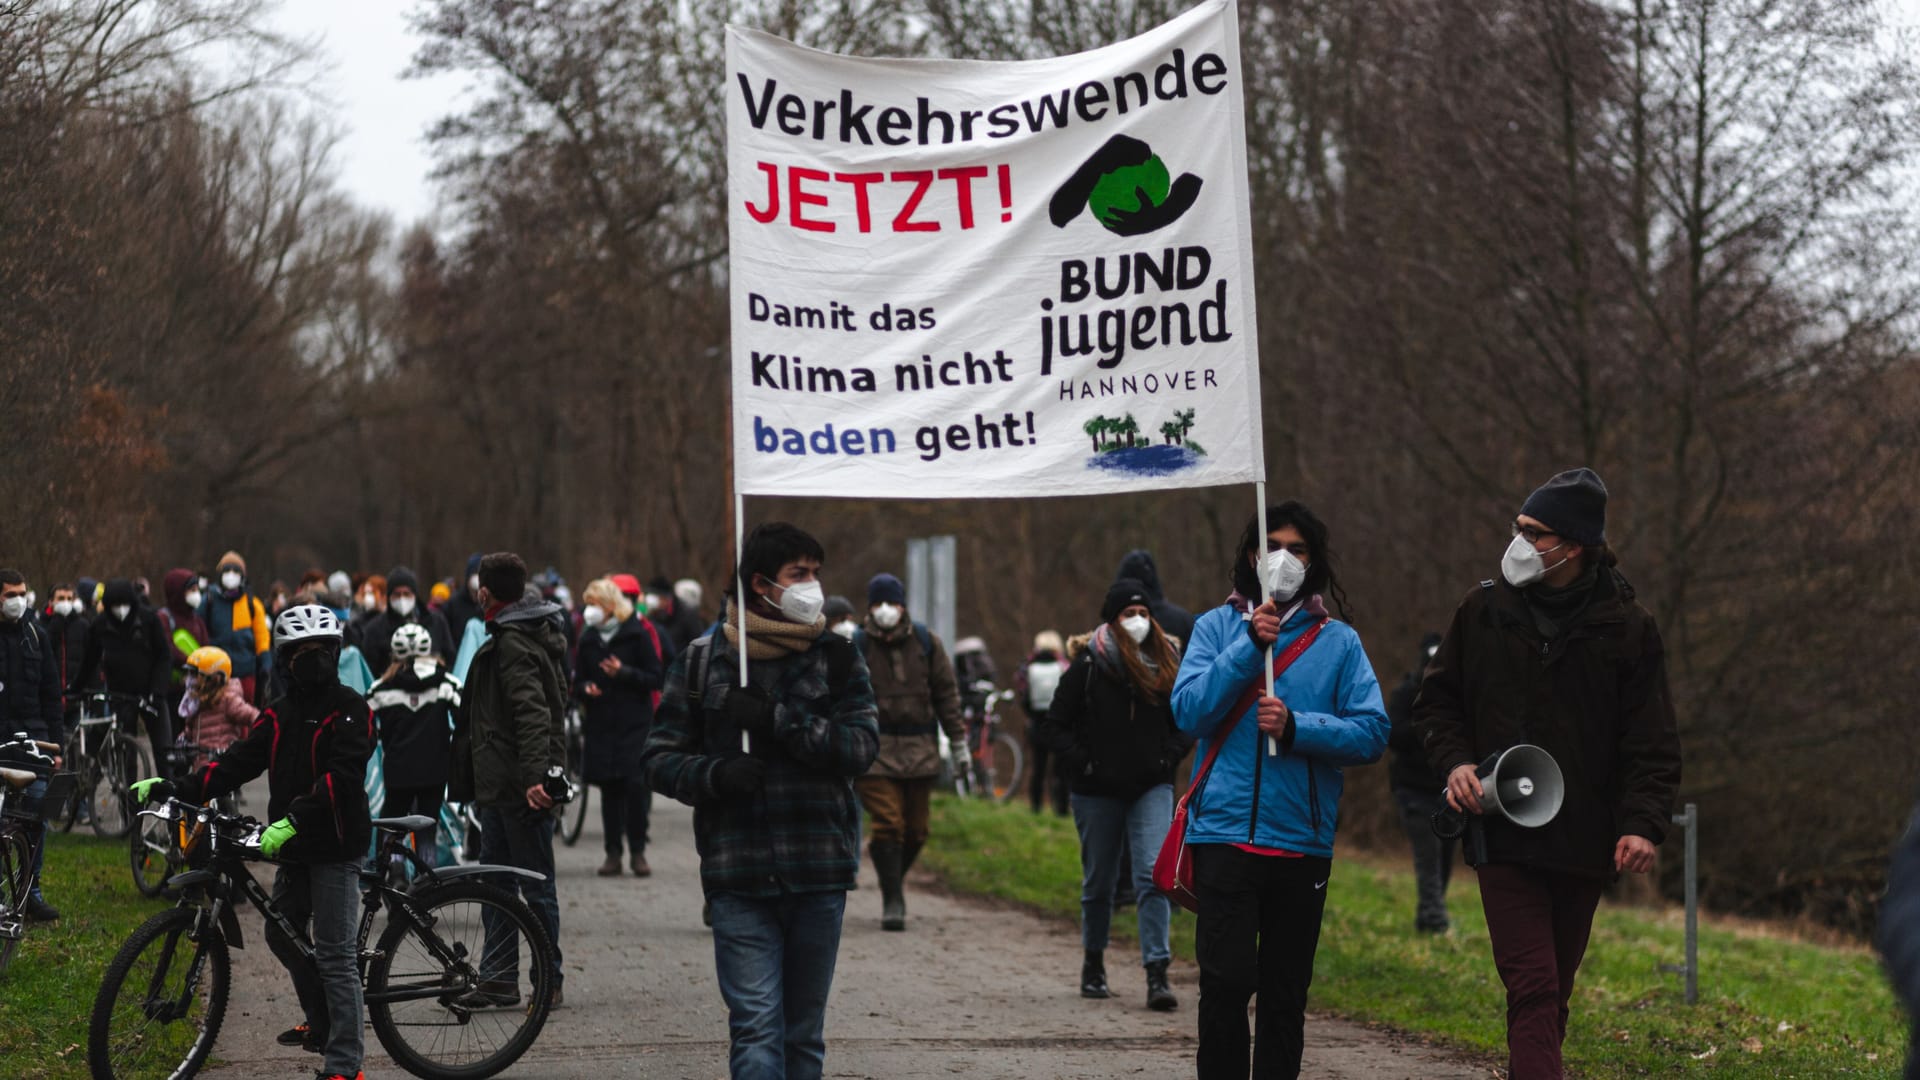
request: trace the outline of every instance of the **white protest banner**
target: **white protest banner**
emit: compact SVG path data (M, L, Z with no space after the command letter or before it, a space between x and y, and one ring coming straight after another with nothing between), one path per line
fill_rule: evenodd
M1264 478L1237 13L1231 0L1212 0L1145 35L1085 54L1017 63L851 58L813 51L756 31L729 27L727 47L733 411L736 491L743 494L949 498L1065 495L1252 482Z

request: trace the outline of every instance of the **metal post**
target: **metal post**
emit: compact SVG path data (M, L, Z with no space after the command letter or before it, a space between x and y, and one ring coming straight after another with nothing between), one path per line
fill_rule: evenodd
M1688 802L1682 815L1685 829L1684 856L1685 940L1685 1002L1690 1005L1698 1002L1698 891L1697 887L1698 821L1696 804Z
M1690 1005L1698 1002L1698 828L1697 804L1686 803L1683 813L1672 817L1672 823L1685 829L1683 874L1685 926L1684 933L1685 962L1678 965L1664 964L1659 966L1662 971L1684 975L1684 1001Z

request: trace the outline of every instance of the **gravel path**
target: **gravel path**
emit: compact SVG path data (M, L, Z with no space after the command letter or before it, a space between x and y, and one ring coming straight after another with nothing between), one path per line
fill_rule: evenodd
M1077 997L1078 939L1070 925L922 888L909 892L910 930L902 935L879 930L879 893L868 869L860 890L850 894L828 1025L828 1076L846 1078L1091 1078L1192 1076L1197 969L1177 963L1172 976L1182 1007L1169 1015L1144 1009L1144 977L1131 950L1108 952L1115 998L1090 1002ZM710 935L703 927L689 809L656 797L650 879L596 877L601 854L596 809L578 846L558 853L567 1004L553 1014L539 1042L507 1076L526 1078L725 1078L726 1015L713 978ZM260 941L258 919L248 914L248 949L234 954L235 995L215 1053L226 1065L205 1075L228 1079L298 1076L319 1059L275 1046L271 1037L298 1018L291 987ZM1333 1018L1311 1018L1304 1075L1339 1080L1484 1080L1493 1074L1485 1064ZM385 1057L369 1030L367 1073L380 1080L405 1075Z

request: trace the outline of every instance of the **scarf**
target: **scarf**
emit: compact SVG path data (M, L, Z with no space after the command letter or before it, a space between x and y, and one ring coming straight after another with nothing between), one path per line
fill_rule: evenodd
M1589 563L1575 580L1564 587L1556 589L1538 583L1521 591L1536 627L1544 639L1552 640L1579 621L1595 594L1598 577L1596 565Z
M1243 620L1250 618L1252 611L1260 605L1234 590L1225 602L1239 613ZM1323 596L1319 594L1313 594L1301 605L1301 609L1316 617L1327 617L1328 611ZM1286 616L1292 604L1280 606L1280 613Z
M827 622L823 614L810 625L801 625L781 619L767 618L749 610L747 614L748 660L772 660L807 651L827 630ZM729 601L726 607L724 631L728 643L739 649L739 614L734 602Z

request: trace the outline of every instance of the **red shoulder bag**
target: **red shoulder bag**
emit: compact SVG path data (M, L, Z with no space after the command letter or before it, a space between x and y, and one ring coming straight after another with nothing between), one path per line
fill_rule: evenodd
M1239 720L1264 692L1264 680L1256 679L1232 706L1226 725L1212 741L1209 751L1192 778L1187 791L1178 802L1170 826L1153 868L1153 885L1180 906L1195 913L1199 910L1199 900L1194 890L1192 860L1186 842L1189 804L1202 789L1216 757L1237 726ZM1324 617L1302 633L1276 658L1273 669L1276 680L1311 645L1328 621Z

